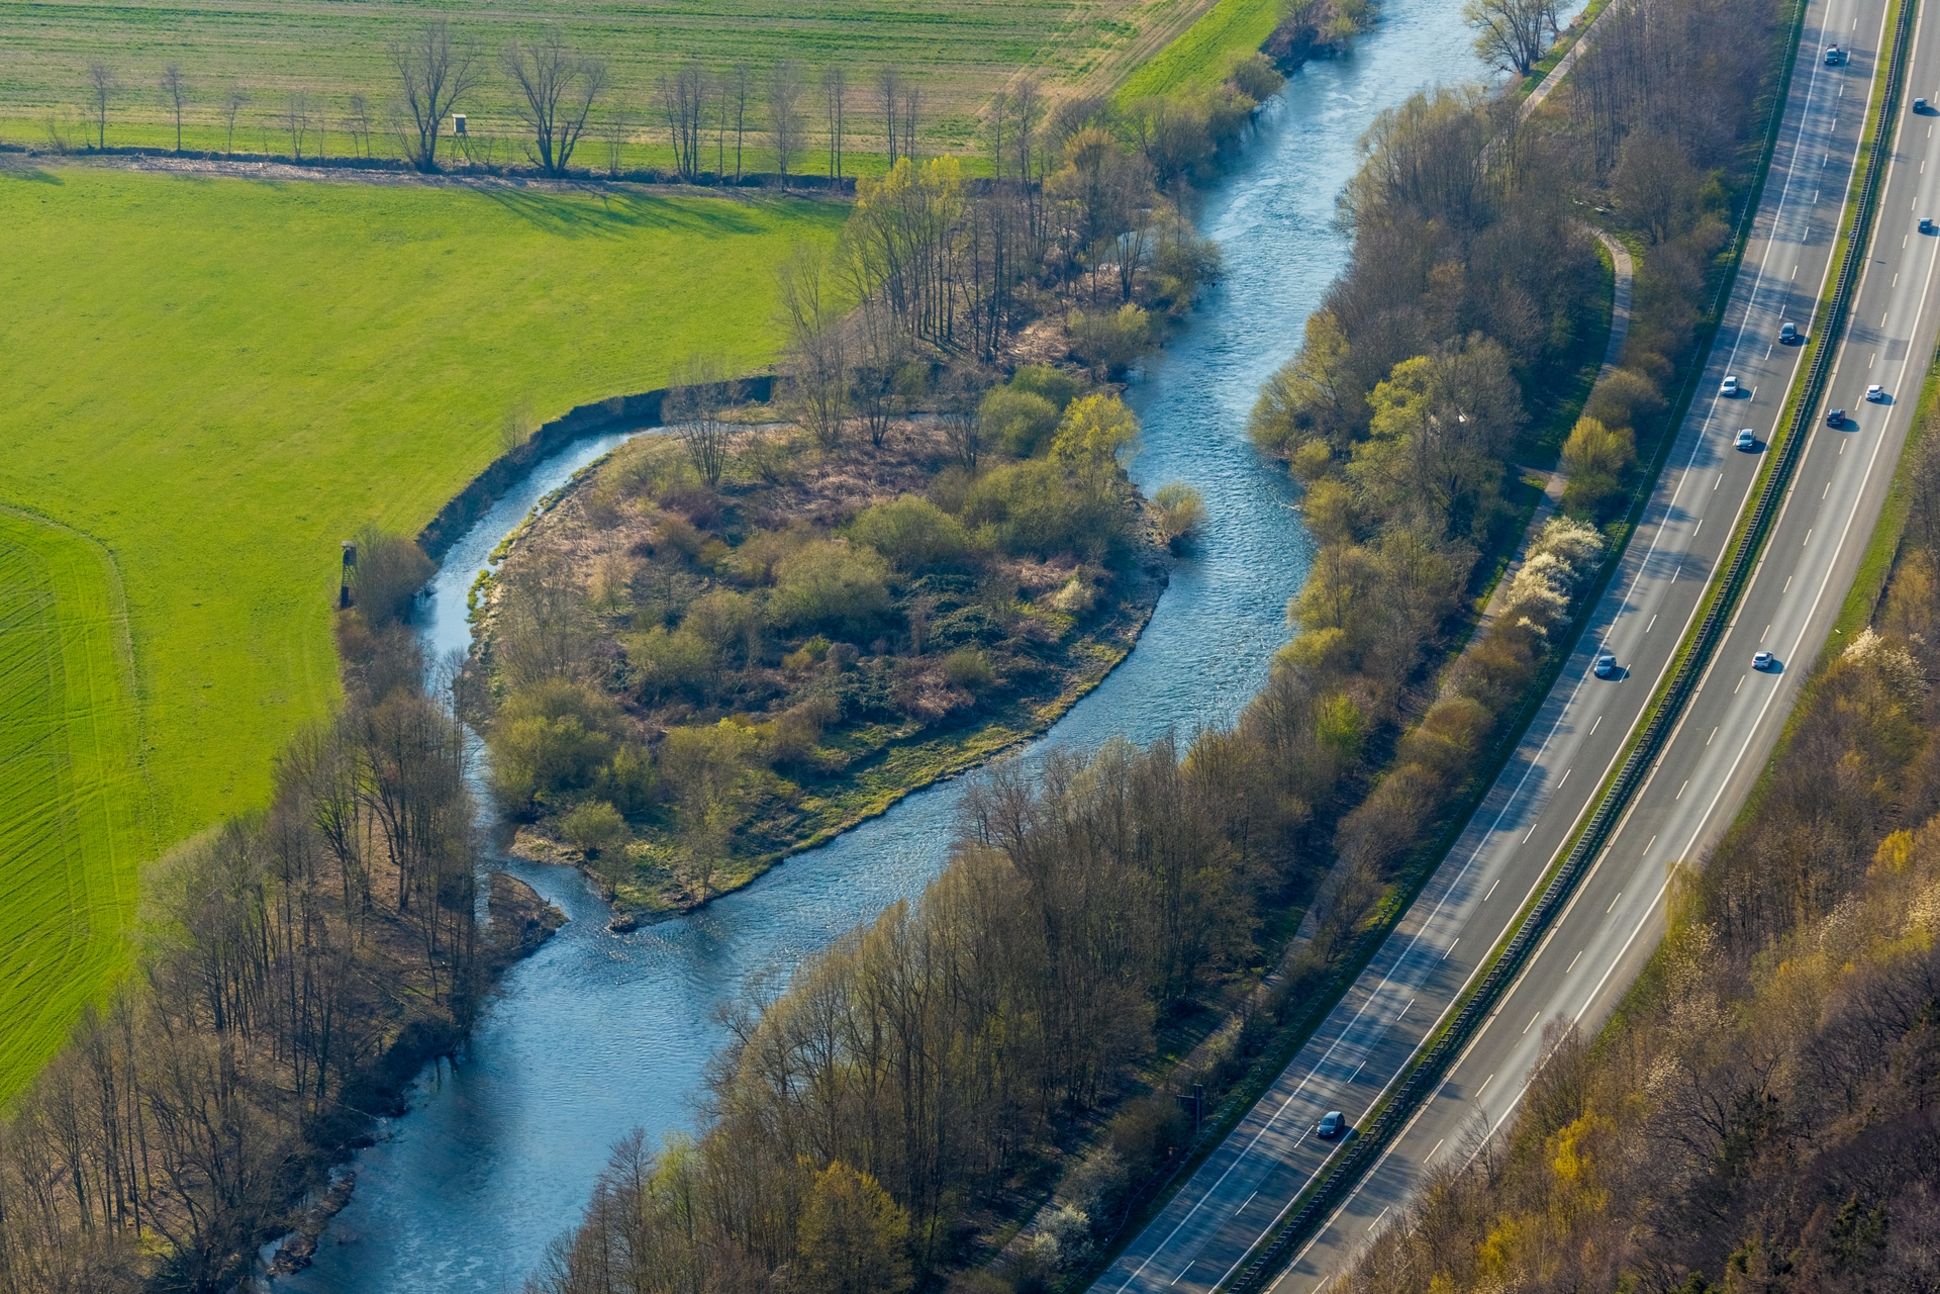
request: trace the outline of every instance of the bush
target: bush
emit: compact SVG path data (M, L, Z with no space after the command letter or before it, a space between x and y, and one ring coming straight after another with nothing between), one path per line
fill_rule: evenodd
M1176 548L1193 535L1204 524L1205 510L1202 498L1197 490L1181 482L1172 482L1160 488L1153 499L1160 538L1169 546Z
M776 569L776 585L769 598L769 611L776 623L800 629L819 630L843 637L863 638L881 624L890 605L887 582L889 572L885 561L873 550L836 539L813 542L784 559Z
M999 446L1012 457L1025 458L1036 455L1057 425L1059 409L1052 401L1037 393L998 386L987 393L981 403L978 414L984 439Z
M698 696L705 692L719 672L720 664L718 651L705 637L691 628L685 626L672 632L658 627L625 639L625 650L632 682L643 703L649 704L669 696L684 693Z
M1076 401L1066 409L1053 440L1052 449L1055 457L1089 472L1115 464L1117 454L1137 437L1139 427L1136 417L1119 396L1108 394L1095 394Z
M1078 393L1081 383L1078 377L1066 371L1050 365L1034 364L1019 367L1007 383L1007 388L1012 391L1036 395L1050 402L1059 413Z
M1285 78L1262 53L1255 52L1239 62L1232 71L1229 79L1234 88L1256 104L1263 103L1279 92L1285 83Z
M1098 558L1118 548L1125 540L1125 518L1117 500L1103 493L1083 491L1058 463L1036 458L994 469L975 482L965 503L965 519L973 525L989 525L999 546L1014 554L1044 557L1067 555Z
M585 685L565 680L546 680L514 694L501 705L487 739L493 758L492 778L495 793L511 812L528 812L540 803L589 788L613 756L625 726L617 706L611 699Z
M1088 362L1095 376L1102 378L1119 375L1152 343L1150 320L1146 310L1128 303L1111 313L1075 311L1069 318L1067 326L1074 352Z
M952 651L943 658L942 669L945 679L953 686L978 696L996 681L996 673L986 654L977 648L965 646Z
M408 619L416 599L436 568L413 540L365 527L356 538L356 564L348 574L353 602L373 630Z
M1634 458L1634 436L1628 427L1609 427L1599 420L1585 416L1576 423L1562 450L1561 466L1567 477L1563 506L1572 514L1594 517L1622 493L1623 478Z
M691 633L716 650L740 649L745 657L751 659L757 655L761 624L760 611L753 598L732 589L717 588L696 599L690 606L682 622L682 630Z
M589 800L573 808L559 820L559 830L564 839L589 859L607 858L622 853L630 835L625 822L612 804L602 800Z
M911 574L929 571L963 569L974 564L972 540L959 520L921 496L904 495L896 499L871 506L858 515L850 527L851 538L875 550L897 570Z

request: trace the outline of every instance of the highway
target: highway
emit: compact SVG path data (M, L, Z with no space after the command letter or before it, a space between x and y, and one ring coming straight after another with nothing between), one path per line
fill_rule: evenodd
M1357 1126L1512 923L1599 789L1689 624L1754 482L1760 455L1731 448L1740 427L1768 445L1804 348L1776 344L1781 322L1813 328L1884 37L1885 0L1811 0L1767 184L1706 370L1641 522L1560 679L1457 843L1359 978L1261 1100L1092 1288L1103 1291L1211 1290L1227 1279L1320 1169L1336 1145L1311 1134L1322 1113L1340 1109ZM1364 1183L1298 1258L1279 1288L1313 1290L1404 1201L1423 1166L1472 1150L1472 1128L1497 1126L1519 1098L1548 1020L1561 1014L1595 1024L1653 948L1669 861L1695 854L1723 828L1753 781L1843 597L1885 493L1932 345L1934 314L1927 310L1937 239L1911 232L1923 206L1940 204L1924 175L1934 117L1908 118L1880 207L1875 261L1868 262L1831 390L1855 417L1843 433L1817 426L1738 617L1658 767L1611 844L1499 1010ZM1936 73L1925 24L1919 26L1908 99ZM1619 677L1595 680L1588 664L1604 644L1619 657ZM1881 382L1907 402L1867 406L1859 398L1867 382ZM1750 654L1770 648L1788 668L1752 675ZM1827 68L1819 51L1834 40L1853 51L1849 63ZM1716 394L1727 372L1748 389L1737 399Z

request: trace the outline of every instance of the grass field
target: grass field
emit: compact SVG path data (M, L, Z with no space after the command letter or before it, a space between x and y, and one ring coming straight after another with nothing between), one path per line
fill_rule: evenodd
M873 82L877 68L896 65L922 86L925 133L932 147L972 149L979 137L978 118L997 88L1026 68L1051 87L1107 92L1208 10L1236 12L1238 26L1270 29L1278 0L844 0L669 0L649 6L619 0L488 0L458 9L455 23L490 53L488 81L467 103L476 128L504 137L517 132L509 82L496 63L497 50L551 22L610 64L612 108L630 124L629 160L649 164L665 161L655 89L660 75L691 55L716 68L746 61L758 74L782 57L799 61L812 85L803 105L812 128L805 170L821 171L819 78L824 67L843 66L851 83L848 128L859 163L882 146ZM222 104L232 84L249 90L234 143L237 150L289 152L285 108L293 90L310 95L328 126L327 150L342 153L351 147L343 122L353 92L379 105L394 96L385 47L431 12L404 0L46 0L0 6L0 51L22 51L0 65L0 139L40 145L53 118L76 146L96 137L81 121L89 62L100 58L114 68L122 87L109 118L108 143L174 146L173 123L156 81L167 62L179 62L194 91L184 133L189 147L223 148ZM515 160L516 149L508 138L497 160ZM589 140L586 162L605 149Z
M522 404L542 418L584 401L659 384L693 350L710 349L736 368L756 367L774 354L773 269L794 240L831 241L845 211L837 204L354 184L272 184L66 167L0 173L0 220L10 251L0 262L0 350L9 376L0 424L0 786L0 1095L12 1089L56 1044L66 1023L125 961L127 921L139 867L164 845L264 799L275 754L293 729L326 713L338 694L330 618L340 540L366 521L414 531L500 451L504 414Z

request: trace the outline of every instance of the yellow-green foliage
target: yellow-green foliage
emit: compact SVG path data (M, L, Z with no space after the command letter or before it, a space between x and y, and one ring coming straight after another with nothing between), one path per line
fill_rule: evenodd
M6 762L7 803L48 804L40 819L5 813L6 923L46 913L56 948L0 975L0 1092L10 1091L119 961L136 868L150 852L110 821L99 798L128 782L139 753L156 788L155 839L164 845L265 797L274 755L293 729L326 713L338 693L330 627L339 541L369 522L412 533L499 452L505 411L527 405L545 416L605 395L657 386L686 353L707 349L738 370L762 365L777 349L773 271L794 240L831 241L844 212L821 204L338 184L276 185L65 168L1 173L0 354L6 357L7 397L0 407L0 503L33 509L89 538L9 522L5 559L14 569L61 560L61 573L5 581L11 614L0 712L48 729L66 720L72 783L48 801L49 772L30 785ZM124 583L142 735L124 698L100 707L75 701L73 678L110 678L111 562ZM47 660L54 643L70 654L61 672L20 663ZM135 815L139 797L112 794L115 811ZM99 629L86 643L68 636L87 623Z

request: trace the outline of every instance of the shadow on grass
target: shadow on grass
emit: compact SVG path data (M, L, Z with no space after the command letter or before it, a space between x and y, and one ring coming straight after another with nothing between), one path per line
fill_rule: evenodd
M611 190L564 192L495 186L479 190L480 195L516 217L549 234L568 237L609 237L644 230L658 230L715 235L756 234L772 228L772 219L764 218L761 208L770 204L704 197L676 199L626 191Z
M63 186L65 182L60 176L47 169L30 165L15 166L9 165L0 165L0 178L57 186Z

